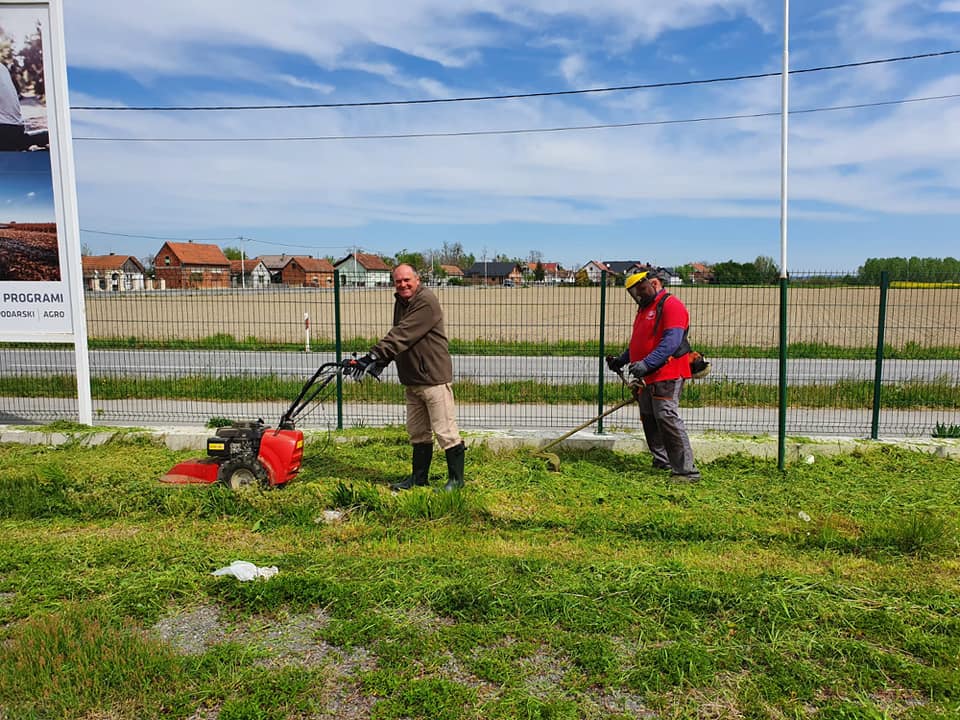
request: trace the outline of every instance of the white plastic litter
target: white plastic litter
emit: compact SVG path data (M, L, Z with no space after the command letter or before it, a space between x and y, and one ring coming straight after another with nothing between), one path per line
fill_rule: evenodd
M324 510L321 516L317 517L313 520L317 523L325 523L330 524L335 523L343 519L344 515L344 512L339 510Z
M809 523L811 520L811 516L804 511L800 510L798 514L799 519L805 522Z
M277 574L279 571L276 566L264 567L259 567L249 561L235 560L229 566L221 568L211 573L212 575L219 576L230 575L236 578L240 581L250 581L258 578L267 579Z
M815 461L815 456L813 455L807 455L804 461L808 464L813 464Z

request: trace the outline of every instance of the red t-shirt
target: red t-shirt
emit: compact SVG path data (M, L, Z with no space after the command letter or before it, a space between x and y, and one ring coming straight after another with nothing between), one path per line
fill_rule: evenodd
M654 336L657 305L665 291L661 291L647 307L638 309L634 322L629 349L630 362L642 361L657 347L666 329L677 328L685 331L689 326L689 314L682 302L675 296L669 295L663 304L660 323ZM690 354L677 358L671 357L659 369L644 378L647 383L683 378L691 379L690 362Z

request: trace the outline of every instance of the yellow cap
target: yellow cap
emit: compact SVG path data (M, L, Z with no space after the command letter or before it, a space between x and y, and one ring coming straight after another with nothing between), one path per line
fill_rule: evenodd
M624 285L626 289L629 289L647 278L648 272L644 271L644 272L635 273L628 276L625 281Z

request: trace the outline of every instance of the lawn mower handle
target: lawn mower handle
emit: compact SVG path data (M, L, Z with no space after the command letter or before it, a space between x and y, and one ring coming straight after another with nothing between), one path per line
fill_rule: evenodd
M293 428L295 419L317 396L349 363L349 358L341 361L333 361L321 364L312 376L306 382L279 421L276 431Z

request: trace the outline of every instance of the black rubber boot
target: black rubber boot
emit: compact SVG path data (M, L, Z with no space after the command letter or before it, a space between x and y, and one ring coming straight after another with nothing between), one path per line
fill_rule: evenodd
M464 485L464 471L465 445L462 441L460 444L450 448L445 451L446 459L448 470L448 480L443 490L449 492L461 489Z
M390 485L391 490L405 490L410 489L415 486L425 486L429 484L429 473L433 452L433 444L432 443L421 443L413 444L412 465L412 472L410 476L403 480Z

